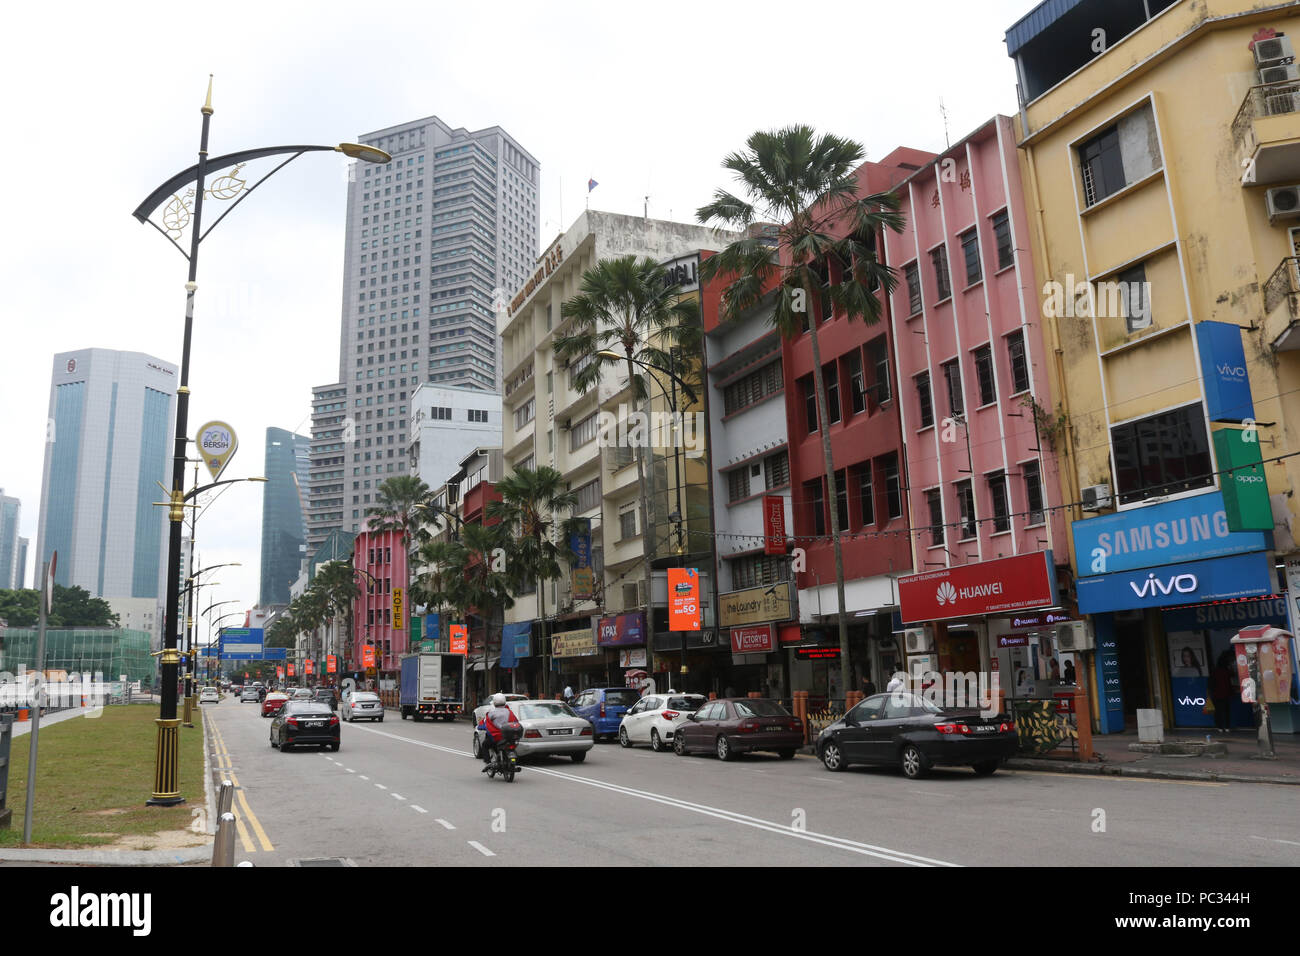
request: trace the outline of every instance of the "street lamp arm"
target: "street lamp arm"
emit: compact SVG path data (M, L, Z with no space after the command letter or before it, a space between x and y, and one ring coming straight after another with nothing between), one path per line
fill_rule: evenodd
M252 477L248 478L242 478L228 479L193 488L184 495L184 500L188 501L201 493L216 487L245 481L254 482L265 482L268 480L264 477Z

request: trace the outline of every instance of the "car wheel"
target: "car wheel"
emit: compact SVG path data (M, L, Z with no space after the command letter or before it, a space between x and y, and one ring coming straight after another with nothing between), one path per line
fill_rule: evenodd
M277 744L274 738L272 738L274 737L270 738L270 745L273 749L277 749Z
M794 758L796 750L787 748L788 749L777 750L778 755L781 760L790 760Z
M650 742L651 749L655 752L661 752L666 749L656 727L652 728Z
M282 753L288 753L291 749L291 745L286 742L282 742L279 748Z
M477 759L482 759L482 749L481 742L476 734L473 739L472 748L473 757Z
M987 760L972 765L973 770L977 776L989 776L995 773L1000 765L1000 760Z
M401 708L399 712L400 714L400 719L405 720L408 718L408 712L406 708Z
M718 758L723 761L730 761L734 755L730 742L725 735L720 735L716 741L715 748Z
M383 722L383 716L381 716L375 719L379 722Z
M338 752L340 748L340 743L332 743L328 746L331 752Z
M683 756L687 754L684 736L680 731L675 734L673 748L676 755Z
M572 762L576 764L579 764L585 761L587 755L585 751L580 753L575 753L570 755Z
M907 744L901 754L901 764L903 772L909 779L916 779L922 777L929 771L929 761L914 744Z
M828 771L837 772L844 770L847 766L841 749L836 741L832 739L827 741L821 749L820 758Z
M631 748L632 746L629 736L625 727L620 727L618 735L619 744L624 748Z

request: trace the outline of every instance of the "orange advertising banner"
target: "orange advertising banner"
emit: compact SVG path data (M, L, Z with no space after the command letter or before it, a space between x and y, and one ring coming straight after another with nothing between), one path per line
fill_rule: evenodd
M314 673L314 663L312 659L306 659L304 662L304 675L309 676Z
M669 607L669 631L699 631L701 627L700 600L700 587L698 569L690 568L668 568L667 573L667 580Z
M362 655L363 667L369 668L375 666L375 648L371 645L365 645L362 650Z
M337 673L337 659L336 655L327 655L327 673L332 674Z
M277 679L283 679L285 676L285 668L277 666L276 671Z
M449 626L450 648L450 653L464 655L468 653L468 634L466 626L461 624L452 624Z
M287 676L291 677L295 676L295 666L292 662L287 665Z

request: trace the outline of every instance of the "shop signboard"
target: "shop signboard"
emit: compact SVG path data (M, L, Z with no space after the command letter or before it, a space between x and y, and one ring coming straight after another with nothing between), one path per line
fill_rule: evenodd
M1274 526L1271 504L1258 441L1253 439L1255 432L1232 428L1224 428L1212 433L1219 468L1222 472L1220 483L1228 529L1233 532L1248 531L1272 531Z
M775 648L773 627L770 623L766 625L736 628L731 629L730 634L732 651L737 654L758 653L771 653Z
M645 616L644 612L639 611L599 618L597 640L598 646L617 646L644 645L646 640Z
M1265 534L1259 531L1233 531L1230 527L1222 493L1217 491L1078 521L1072 523L1075 561L1080 577L1156 567L1168 564L1262 551L1269 547Z
M594 569L589 568L574 568L571 572L572 597L576 600L589 600L593 597L594 589Z
M468 655L468 630L465 624L451 624L449 627L449 652L453 654L457 654Z
M1073 620L1069 614L1057 612L1046 612L1038 614L1013 616L1009 624L1013 629L1024 628L1034 628L1051 627L1057 624Z
M700 592L700 580L697 568L668 568L667 579L669 610L669 623L668 627L670 631L697 631L701 629Z
M739 590L720 595L719 623L723 628L790 620L794 615L794 603L792 599L790 582L779 582L772 585Z
M530 643L531 621L505 624L503 628L501 651L499 663L502 668L513 669L517 667L520 659L530 656Z
M391 612L392 610L392 626L395 630L400 632L404 626L403 622L404 602L404 589L399 587L394 587L392 590Z
M441 638L440 621L440 616L436 613L427 613L423 619L424 623L424 640L429 641L437 641Z
M579 519L581 527L569 536L570 550L573 555L571 575L572 597L576 600L590 600L594 592L594 571L592 565L592 539L590 519Z
M801 660L838 660L840 657L840 648L836 647L802 647L794 649L796 659Z
M1238 422L1255 417L1240 327L1234 324L1210 321L1203 321L1195 324L1195 329L1207 403L1208 419L1213 422Z
M638 667L643 668L647 666L647 650L643 647L641 648L626 649L619 651L619 666L622 668L629 668Z
M1057 603L1055 570L1052 558L1052 551L1048 550L901 577L898 582L901 617L905 623L941 620L1053 606Z
M595 656L599 651L595 636L591 627L556 633L552 636L553 657L558 658L565 658L589 656Z
M1154 608L1264 595L1272 592L1272 566L1265 552L1202 561L1165 565L1152 569L1145 569L1079 578L1075 583L1080 613L1094 614L1129 609Z
M765 535L764 542L764 555L786 555L785 518L784 497L777 495L763 497L763 510Z

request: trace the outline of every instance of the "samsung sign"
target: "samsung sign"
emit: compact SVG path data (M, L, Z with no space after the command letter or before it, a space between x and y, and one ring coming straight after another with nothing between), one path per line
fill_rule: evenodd
M1270 546L1265 532L1230 532L1222 492L1214 491L1206 494L1075 522L1072 526L1076 566L1081 577L1160 566L1180 562L1264 551Z
M1131 609L1152 608L1258 596L1273 593L1272 566L1267 554L1263 552L1080 578L1075 581L1080 613L1099 613Z

